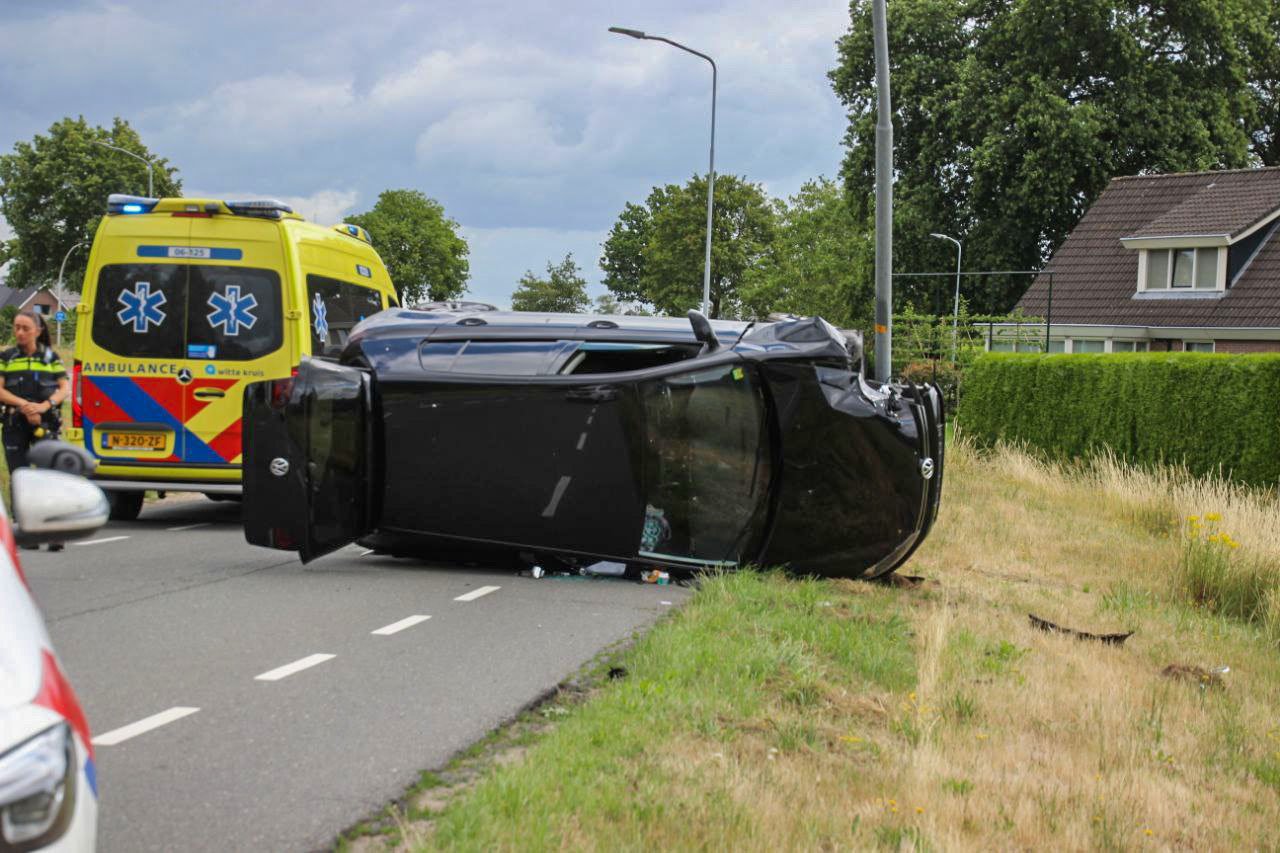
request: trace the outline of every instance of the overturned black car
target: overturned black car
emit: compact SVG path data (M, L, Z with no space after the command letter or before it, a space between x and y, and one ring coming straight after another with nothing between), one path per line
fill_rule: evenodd
M861 340L815 317L765 323L709 322L695 311L681 319L389 309L356 326L338 362L304 358L295 378L250 384L245 393L243 465L246 538L253 544L299 552L304 563L355 540L386 553L464 560L507 559L581 565L601 560L674 569L783 565L795 572L843 577L878 576L894 570L923 541L936 516L941 491L944 427L941 397L935 387L870 383L863 377Z

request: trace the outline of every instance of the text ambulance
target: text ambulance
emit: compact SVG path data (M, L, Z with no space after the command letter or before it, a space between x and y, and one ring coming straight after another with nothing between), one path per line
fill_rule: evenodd
M73 374L73 424L63 435L99 457L94 479L112 498L112 518L131 519L139 515L145 491L195 491L221 498L240 494L242 390L245 383L291 375L303 355L337 354L354 324L396 302L391 280L366 231L354 225L318 226L293 213L289 206L274 200L233 201L112 195L94 240L79 307Z

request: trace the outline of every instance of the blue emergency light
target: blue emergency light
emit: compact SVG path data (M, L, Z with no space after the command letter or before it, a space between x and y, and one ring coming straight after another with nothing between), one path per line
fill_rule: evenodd
M111 194L108 198L108 215L150 213L158 203L159 199L121 194Z

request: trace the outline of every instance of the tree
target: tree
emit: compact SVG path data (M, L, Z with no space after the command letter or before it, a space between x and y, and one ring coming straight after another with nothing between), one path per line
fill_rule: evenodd
M383 191L369 212L346 218L348 222L364 227L387 267L402 304L455 299L464 293L469 275L468 244L457 232L458 223L446 217L441 204L417 190L400 189Z
M839 185L823 177L805 184L788 202L776 204L778 222L775 237L762 272L743 292L743 300L755 317L764 316L773 311L820 316L839 326L861 328L869 337L874 311L874 249L872 228L855 218Z
M539 278L531 271L525 272L512 296L512 308L516 311L531 311L565 313L584 313L590 304L586 289L586 282L570 252L559 265L548 262L546 279Z
M695 176L683 186L671 184L654 188L643 206L627 203L606 240L601 265L605 273L604 284L618 299L652 304L660 313L680 314L701 304L705 252L707 179ZM740 291L757 274L774 237L775 213L761 187L732 175L717 176L715 183L709 315L714 318L739 316L744 309Z
M594 305L592 309L594 313L602 315L629 316L652 316L652 312L640 302L623 302L614 297L612 293L605 293L596 297Z
M896 153L894 265L896 271L942 271L955 261L953 247L928 235L939 231L962 239L968 270L1039 269L1114 175L1240 167L1276 162L1276 100L1280 21L1272 0L1173 0L1155 5L1128 0L1061 0L1051 3L1012 3L995 0L894 0L888 18ZM876 106L870 0L853 0L851 29L839 42L840 65L830 73L834 88L850 112L843 176L857 220L867 221L874 206L874 133ZM1027 280L1010 277L975 284L970 294L979 312L1005 312L1025 287ZM904 281L905 295L920 304L931 302L932 283Z
M130 156L92 143L105 142L149 158L150 152L127 121L116 117L110 129L89 125L84 118L67 118L54 122L46 136L38 134L29 142L17 142L12 153L0 157L0 207L15 236L0 250L0 254L12 259L6 284L15 288L54 283L65 255L77 243L86 243L85 249L72 254L67 263L64 285L73 290L79 290L88 258L87 244L92 240L100 219L106 212L107 198L112 192L145 196L148 183L147 166ZM159 158L152 164L155 194L162 197L180 195L181 185L167 159Z

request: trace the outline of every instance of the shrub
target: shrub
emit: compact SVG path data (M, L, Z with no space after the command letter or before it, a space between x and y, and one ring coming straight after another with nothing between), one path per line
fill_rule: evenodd
M1251 485L1274 486L1280 477L1280 354L1228 355L1186 353L1054 355L988 354L976 360L965 375L965 394L957 420L966 434L982 445L1004 440L1025 444L1058 458L1074 459L1108 449L1125 461L1143 464L1182 464L1194 475L1219 473Z

